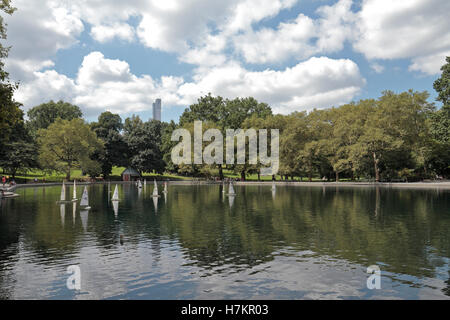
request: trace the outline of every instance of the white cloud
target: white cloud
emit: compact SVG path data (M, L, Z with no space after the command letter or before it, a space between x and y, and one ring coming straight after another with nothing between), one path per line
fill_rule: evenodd
M265 18L276 16L281 10L292 7L299 0L243 0L245 1L238 2L232 11L227 22L223 28L226 34L232 34L242 30L249 29L253 23L257 22Z
M100 52L92 52L84 58L76 79L71 79L52 70L33 73L34 79L22 85L17 94L17 99L25 104L27 108L52 99L57 100L62 99L79 105L87 116L94 115L106 110L118 113L125 113L149 110L155 98L162 98L165 106L185 106L194 102L200 96L210 92L215 95L220 95L228 98L252 96L259 100L271 104L276 112L288 113L297 110L326 107L347 102L355 96L364 82L355 63L349 60L335 60L327 58L312 58L291 68L279 71L269 69L259 72L248 71L236 62L230 62L220 67L204 68L197 69L192 82L186 82L180 77L165 76L157 80L148 75L138 76L131 73L128 64L124 61L105 58Z
M66 9L56 6L53 1L44 2L20 0L15 0L13 5L20 8L11 16L5 16L5 21L8 25L8 45L12 46L10 53L10 58L17 61L29 61L24 68L25 70L34 63L37 70L41 69L44 62L50 59L59 50L68 48L77 43L77 39L84 29L84 25L77 15L67 11Z
M92 52L84 58L76 79L71 79L52 70L48 70L41 72L33 72L33 79L21 85L15 98L25 104L26 109L51 99L56 100L62 99L79 105L87 116L95 115L106 110L118 113L135 112L149 110L154 99L158 97L162 98L165 104L170 105L177 104L181 98L177 96L177 89L183 80L176 77L162 77L159 82L146 75L138 77L131 73L128 63L119 60L107 59L99 52Z
M415 58L411 61L414 62L410 65L409 70L414 71L420 71L426 74L432 75L435 74L440 73L440 69L446 62L446 57L450 55L450 50L447 51L439 52L432 54Z
M365 82L356 64L348 59L332 59L319 56L342 51L346 42L352 43L355 50L364 54L374 72L383 72L383 59L408 59L412 62L408 70L436 74L450 52L450 21L447 16L450 11L450 2L446 0L363 0L359 11L352 12L352 0L338 0L329 5L323 5L316 10L316 17L299 13L294 20L280 22L276 28L262 27L258 23L276 16L282 11L293 7L299 0L135 0L125 1L81 0L77 1L55 0L26 1L18 0L14 3L20 10L5 19L8 24L8 45L13 45L7 65L13 79L23 81L16 97L28 107L52 99L64 99L80 105L88 115L107 109L119 113L149 110L155 97L162 97L165 106L189 104L208 92L230 98L252 96L273 106L276 111L286 113L296 110L326 107L348 102L356 96ZM101 43L120 40L137 41L149 48L174 53L179 60L196 66L190 83L180 77L168 76L155 79L149 75L135 76L126 61L106 58L99 52L92 52L84 58L76 77L72 79L54 70L56 53L77 43L86 25L93 39ZM265 71L255 71L243 66L242 59L253 64L266 64L270 66ZM283 63L290 59L294 61L289 68ZM131 19L137 22L137 28L131 27Z
M99 83L114 82L120 83L130 81L132 77L129 66L125 61L106 59L104 57L100 52L92 52L84 58L80 69L78 73L77 82L82 85L92 87Z
M101 25L93 26L91 30L91 34L92 38L101 43L107 42L112 40L116 38L118 39L125 40L131 42L134 38L134 29L129 25L125 23L115 23L111 25Z
M294 57L299 60L305 59L317 54L329 53L342 50L345 42L353 37L353 31L352 27L354 19L354 15L350 9L352 2L351 0L341 0L332 6L323 6L316 10L321 18L315 20L300 13L295 20L291 22L281 22L278 26L276 30L269 28L264 28L256 32L251 29L242 34L235 36L233 40L235 48L241 53L247 62L252 63L280 63L291 57Z
M374 62L372 63L371 63L370 67L377 73L379 73L377 74L383 73L384 69L385 70L384 66L378 63Z
M261 72L248 71L235 62L231 62L226 65L209 69L203 69L194 76L194 82L181 85L179 92L183 98L182 102L188 104L200 96L210 92L215 95L231 98L252 96L261 101L267 102L274 108L275 112L288 113L295 111L315 108L328 107L348 102L359 92L365 81L360 74L358 66L354 62L345 59L337 60L323 57L319 58L312 58L293 67L278 71L268 69Z
M32 72L33 79L20 85L19 89L15 94L15 99L24 104L26 110L30 107L49 101L49 99L71 101L76 95L76 86L73 80L52 70L48 70L41 72Z
M448 16L450 9L450 2L446 0L399 0L395 1L385 0L365 0L362 5L362 10L358 12L357 25L359 36L354 45L355 49L363 53L369 59L394 59L405 58L414 60L409 70L415 70L430 74L438 73L440 65L438 61L442 62L446 55L450 54L450 20Z

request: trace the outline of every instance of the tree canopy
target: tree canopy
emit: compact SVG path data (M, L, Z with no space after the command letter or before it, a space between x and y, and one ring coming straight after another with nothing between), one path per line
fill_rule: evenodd
M38 132L39 154L39 160L42 167L48 169L66 173L66 178L70 180L71 168L80 168L86 172L96 172L100 173L100 164L96 161L92 159L93 153L103 150L103 143L82 119L64 120L58 119L46 129L40 129Z
M79 107L63 101L54 102L52 99L51 101L39 105L30 109L27 113L28 119L29 117L28 125L32 133L36 133L39 129L46 129L59 118L65 120L70 120L78 118L82 118L83 114Z

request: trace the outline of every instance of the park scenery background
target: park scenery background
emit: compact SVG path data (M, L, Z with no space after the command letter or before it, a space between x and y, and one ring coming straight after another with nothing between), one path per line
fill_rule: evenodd
M111 85L110 90L105 90L98 101L96 120L92 112L92 106L74 98L62 88L55 96L53 83L48 81L48 97L63 97L54 101L41 94L39 99L30 99L31 94L42 91L40 85L29 80L31 75L43 77L39 72L17 72L18 65L23 69L31 63L35 50L24 50L23 44L25 33L18 34L17 19L25 19L31 9L18 0L17 9L11 1L2 0L0 63L1 97L0 126L0 167L4 175L23 183L31 180L60 181L64 179L118 179L125 168L134 168L143 175L154 176L164 175L174 179L223 177L231 177L243 180L274 179L380 181L416 181L430 179L447 179L450 175L450 106L450 59L441 54L433 62L433 68L428 62L420 67L420 58L415 59L408 72L419 70L429 75L436 74L436 61L441 61L440 75L426 85L422 79L420 87L401 92L397 91L399 83L387 85L376 95L371 88L372 96L353 102L347 96L348 103L321 102L305 104L300 98L298 105L282 103L279 97L285 91L287 99L304 96L305 100L314 101L309 95L316 83L328 88L330 79L341 82L331 66L325 67L315 60L316 69L303 73L302 81L311 85L308 90L298 85L298 92L292 96L292 90L273 91L267 79L250 84L246 94L245 83L225 83L218 88L204 87L196 94L190 92L191 102L183 104L185 111L174 117L173 108L162 109L171 113L172 120L163 122L142 119L142 101L136 102L122 73L128 65L114 60L83 61L83 67L98 66L98 75L79 69L79 86L87 87L88 83L81 84L82 78L90 78L89 86L95 87L103 72ZM186 165L176 166L171 161L170 153L175 144L170 138L175 129L183 127L192 131L194 120L204 121L203 130L218 128L225 134L225 129L280 129L280 169L278 177L261 177L259 165ZM341 0L332 5L319 7L316 12L320 17L317 21L300 14L293 26L281 21L278 31L281 38L290 34L283 33L284 27L301 27L309 19L318 26L314 31L320 35L316 49L332 40L319 32L327 33L334 13L343 20L333 27L347 32L351 22L369 32L349 17L363 19L372 1L365 1L358 12L353 1ZM72 13L71 28L78 24L76 17L92 25L91 36L100 43L106 43L122 36L96 26L96 22L79 12L80 8L76 7L57 11L62 15ZM153 91L146 99L152 101L161 94L164 103L183 105L182 100L173 103L166 90ZM333 37L334 41L340 40L355 41L353 50L361 50L364 34L352 37L346 38ZM246 62L257 63L250 39L245 39L247 46ZM292 3L282 3L272 14L284 12L298 10ZM280 86L288 80L277 73L266 70ZM147 16L143 13L144 18L137 29L139 38L143 42L142 33ZM372 63L375 72L390 75L379 63ZM256 83L269 94L263 95L253 89ZM325 72L330 74L319 79L314 78L314 72ZM12 25L12 39L7 37L7 22ZM132 100L118 107L115 103L128 97ZM275 58L268 54L260 57L267 63ZM329 96L330 92L314 92L315 97ZM203 51L194 49L188 54L201 56ZM16 60L27 51L31 59ZM69 27L63 18L56 27ZM417 9L411 15L431 14ZM400 15L401 7L392 9L392 14ZM289 86L296 87L298 78L293 78ZM222 37L228 37L230 31L224 27ZM423 86L435 88L433 92L421 90ZM139 113L124 117L131 109ZM346 91L346 88L334 88L332 92ZM14 79L10 79L7 69L13 71ZM120 73L117 79L107 72ZM229 90L223 95L219 94L226 86ZM73 88L72 93L80 92L81 88ZM297 29L293 29L291 37L295 37ZM389 28L388 20L381 20ZM280 62L287 57L279 56ZM238 86L242 91L233 91ZM78 100L84 107L76 105ZM258 72L252 71L252 78ZM208 55L205 60L212 61ZM33 105L33 101L42 101ZM140 106L133 109L135 103Z
M218 0L126 1L0 0L0 255L0 299L450 299L450 32L450 0ZM279 145L279 172L272 176L263 176L264 144L258 145L259 162L254 163L249 147L254 140L244 138L245 151L234 148L234 159L244 156L247 161L224 164L178 163L172 153L181 141L172 141L177 128L195 140L199 120L203 131L216 128L224 138L229 130L279 131L279 140L271 139L267 146L272 156ZM211 141L201 141L203 149L211 151ZM186 158L195 159L199 152L196 147ZM166 308L164 312L177 312L176 308Z

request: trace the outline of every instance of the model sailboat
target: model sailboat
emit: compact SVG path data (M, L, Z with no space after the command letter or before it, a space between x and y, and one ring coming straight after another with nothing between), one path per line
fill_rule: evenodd
M69 201L71 200L67 201L66 200L66 187L64 181L63 182L60 196L60 200L56 202L59 203L71 202Z
M64 181L63 180L62 186L60 198L61 203L62 202L66 200L66 190Z
M154 188L153 192L152 197L160 197L160 195L158 193L158 187L155 179L154 181Z
M230 181L228 193L228 196L236 196L236 193L235 193L233 185L231 181Z
M114 191L113 196L111 200L114 201L119 201L119 199L118 188L117 183Z
M82 197L80 204L80 207L84 210L88 210L92 208L89 205L88 191L86 186L85 186Z
M167 182L164 182L164 189L163 193L166 194L168 193L168 187Z
M76 181L74 180L73 195L73 197L72 202L76 202L78 200L77 198L76 185Z

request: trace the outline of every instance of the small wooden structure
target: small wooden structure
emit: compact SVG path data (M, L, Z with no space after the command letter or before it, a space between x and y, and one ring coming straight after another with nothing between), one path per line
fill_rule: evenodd
M141 177L140 173L136 170L133 168L127 168L122 172L121 176L123 181L135 181Z

